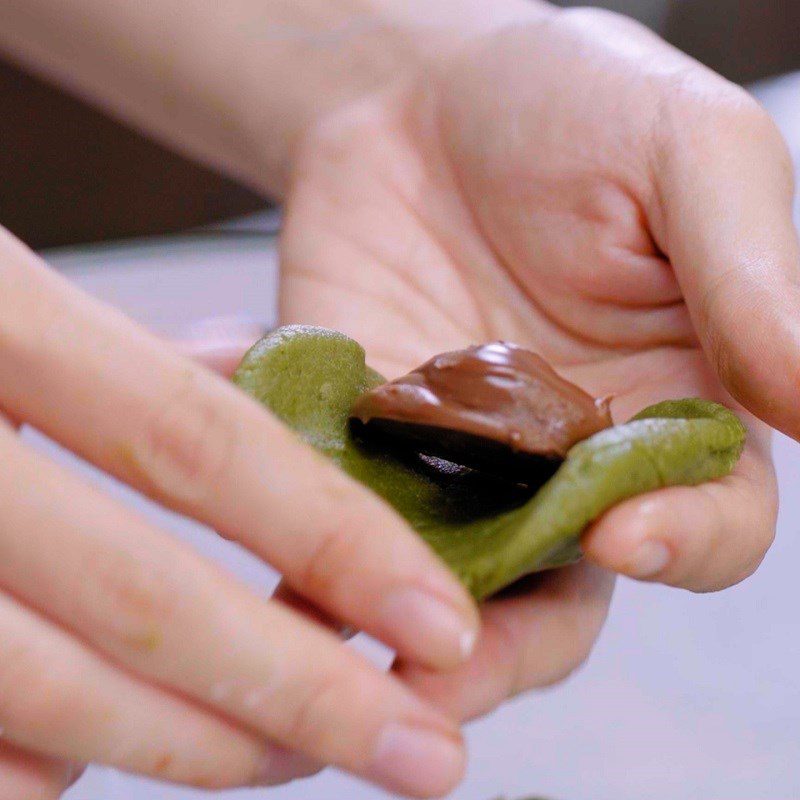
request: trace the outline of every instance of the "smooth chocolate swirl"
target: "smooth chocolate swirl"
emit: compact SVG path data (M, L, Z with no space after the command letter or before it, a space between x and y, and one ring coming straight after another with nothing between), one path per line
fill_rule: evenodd
M405 376L367 392L356 401L351 416L369 428L374 426L395 437L411 439L420 450L471 466L469 452L474 451L479 462L491 450L491 460L496 462L501 450L519 455L557 461L563 460L573 445L612 424L607 400L597 400L578 387L562 378L538 355L521 347L504 342L495 342L437 356Z

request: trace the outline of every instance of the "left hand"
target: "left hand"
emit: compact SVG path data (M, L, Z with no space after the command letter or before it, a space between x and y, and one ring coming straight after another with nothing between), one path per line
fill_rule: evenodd
M444 676L399 664L395 668L414 688L462 719L486 712L514 693L560 680L585 659L606 616L615 572L699 591L722 589L752 573L773 538L777 503L767 427L755 415L797 435L800 425L794 401L797 244L791 221L791 184L785 150L767 117L747 95L627 20L600 11L559 12L546 22L523 23L474 40L443 66L402 78L386 90L344 108L312 128L295 162L282 243L281 321L320 324L341 330L364 344L371 365L393 378L440 352L502 337L533 348L594 395L614 394L613 415L619 422L656 400L700 395L733 404L729 391L750 411L737 407L749 428L748 446L733 476L710 484L666 489L622 503L591 527L584 537L585 563L535 578L530 592L485 603L481 641L470 664Z

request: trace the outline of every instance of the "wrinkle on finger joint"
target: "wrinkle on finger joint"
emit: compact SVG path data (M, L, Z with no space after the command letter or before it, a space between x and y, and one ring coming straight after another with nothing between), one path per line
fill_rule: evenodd
M238 422L233 415L227 415L221 405L196 385L193 375L189 374L181 387L155 410L146 421L142 435L118 446L115 456L123 472L155 498L179 507L195 507L217 492L234 459L240 437Z

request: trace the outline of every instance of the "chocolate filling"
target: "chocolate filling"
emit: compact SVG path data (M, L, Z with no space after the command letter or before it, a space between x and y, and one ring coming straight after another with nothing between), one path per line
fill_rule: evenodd
M495 342L438 355L404 377L377 387L358 398L350 414L356 431L364 436L387 437L424 453L474 468L512 476L522 481L528 477L545 480L557 467L574 444L611 425L608 400L597 400L556 373L545 360L533 352L507 342Z

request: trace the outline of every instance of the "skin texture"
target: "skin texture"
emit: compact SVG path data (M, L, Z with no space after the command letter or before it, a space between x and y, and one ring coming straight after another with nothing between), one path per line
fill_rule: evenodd
M797 237L791 220L792 172L785 146L767 116L747 95L621 17L590 10L555 12L545 4L476 0L239 0L221 5L195 0L74 0L11 0L0 7L0 47L184 151L227 169L287 204L282 247L281 318L340 329L364 344L371 364L395 378L431 354L503 337L531 347L596 396L617 392L611 408L617 421L664 397L699 396L740 403L749 443L729 477L697 487L674 487L617 505L584 534L585 562L538 577L522 591L484 603L475 649L476 617L467 597L397 518L258 407L107 308L64 285L11 236L0 236L0 405L15 422L30 422L64 445L172 508L195 517L279 567L289 582L269 604L18 440L11 426L0 426L1 721L6 737L46 768L49 760L108 763L162 779L199 785L281 781L330 763L407 793L447 793L459 779L464 757L453 722L490 711L512 695L562 679L586 659L606 614L615 572L699 591L722 589L755 570L774 536L776 502L766 422L800 438L800 303ZM391 681L353 660L322 623L363 627L402 653ZM430 605L392 590L416 587L456 612L449 622ZM398 721L424 722L422 737L397 735Z
M532 348L593 396L614 395L611 412L617 422L666 397L708 397L735 408L749 429L747 446L732 475L698 487L674 487L621 503L588 529L581 541L588 563L547 574L531 584L529 592L492 600L482 608L483 632L471 662L456 671L437 676L399 660L395 670L418 691L461 719L484 713L518 692L563 678L584 661L604 620L615 572L699 591L718 590L744 579L756 568L774 537L776 494L767 427L729 396L795 436L800 430L796 411L798 246L791 218L792 179L786 151L770 121L747 95L660 42L643 28L611 14L574 10L542 22L524 22L478 38L419 78L409 77L334 114L309 131L294 170L282 243L281 321L334 327L363 344L369 363L389 378L401 376L430 355L501 338Z
M213 788L281 780L335 762L395 791L422 796L447 790L463 769L462 743L455 725L392 677L381 673L314 622L256 594L83 479L29 448L8 424L0 423L0 505L3 509L0 610L0 721L5 742L65 761L96 761L172 781ZM432 653L431 665L455 665L468 655L462 637L476 622L468 594L390 509L334 468L230 384L186 360L112 310L83 296L10 237L0 237L4 298L14 297L0 324L0 402L24 420L165 505L201 520L239 541L270 558L287 577L294 573L306 596L339 595L335 603L372 614L378 636L387 640L409 620L403 650ZM380 589L363 581L344 592L344 565L353 557L382 562L394 576ZM416 623L427 614L432 639L420 643ZM386 537L368 537L371 524L384 517ZM332 497L348 519L331 517ZM353 592L374 592L385 596L357 599ZM274 476L265 495L262 481L265 473Z
M578 541L586 526L616 503L639 494L672 485L694 485L730 474L743 448L746 431L735 415L720 405L700 400L668 401L644 410L628 423L596 434L575 445L557 472L527 502L514 495L514 486L489 476L412 457L401 460L387 444L358 442L351 433L349 418L355 401L382 379L366 367L363 350L357 343L331 330L289 325L266 336L246 354L233 380L352 476L388 501L444 560L476 599L482 600L528 574L566 564L579 559Z

